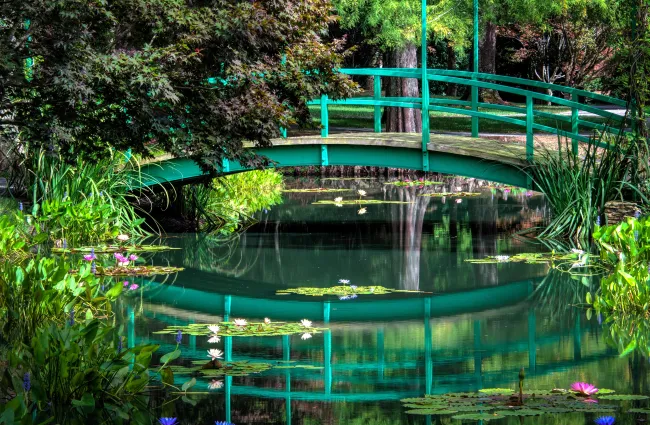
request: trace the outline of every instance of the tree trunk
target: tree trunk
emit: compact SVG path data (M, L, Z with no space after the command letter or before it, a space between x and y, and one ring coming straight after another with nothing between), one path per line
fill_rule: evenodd
M447 42L447 70L455 70L456 64L456 53L451 43ZM457 96L457 85L453 84L448 84L446 90L446 95L453 97Z
M487 22L485 26L485 31L483 39L481 43L479 66L482 73L496 74L496 54L497 26L492 22ZM484 102L491 103L504 103L497 90L485 90L485 89L481 91L481 96Z
M416 109L398 108L390 107L385 109L386 119L386 132L408 132L417 133L422 131L421 112ZM394 68L417 68L417 51L416 46L411 43L402 48L388 53L388 59L389 67ZM419 97L418 79L390 78L387 90L387 96L392 97Z

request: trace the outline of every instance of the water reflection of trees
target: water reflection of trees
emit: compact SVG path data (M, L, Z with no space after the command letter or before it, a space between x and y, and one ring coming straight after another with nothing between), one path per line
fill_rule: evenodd
M522 194L520 198L511 195L506 203L498 194L464 199L458 204L452 196L446 199L418 196L429 192L479 191L482 181L458 178L445 181L444 185L417 187L398 187L371 180L335 180L327 183L327 187L367 190L371 198L409 202L404 204L370 205L366 216L359 217L353 207L336 208L332 206L311 207L311 202L323 198L323 194L303 193L285 194L285 205L268 213L260 213L260 222L248 232L226 241L197 235L180 239L183 266L233 277L245 277L252 281L323 286L335 284L339 278L349 278L360 284L377 284L399 288L442 291L450 289L461 290L466 287L489 286L501 283L504 267L491 264L464 265L464 259L481 257L516 248L517 242L500 236L511 233L543 218L538 208L527 208L540 204L539 198L533 202ZM506 265L506 281L518 280L512 277L517 265ZM319 187L319 183L306 179L294 185L300 187ZM345 197L354 196L352 191Z

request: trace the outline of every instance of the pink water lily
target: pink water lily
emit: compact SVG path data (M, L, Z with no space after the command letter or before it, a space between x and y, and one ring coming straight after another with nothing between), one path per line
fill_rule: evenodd
M136 290L139 288L139 285L134 283L129 286L129 290L131 291Z
M96 259L96 255L91 253L91 254L84 255L83 258L86 261L94 261Z
M132 253L129 257L129 260L132 261L136 261L139 257L137 255L133 254Z
M579 395L586 396L588 397L596 393L600 390L591 384L583 382L576 382L571 385L571 390L575 392Z

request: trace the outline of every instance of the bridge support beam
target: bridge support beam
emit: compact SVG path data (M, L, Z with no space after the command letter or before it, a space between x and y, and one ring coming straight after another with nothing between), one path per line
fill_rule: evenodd
M421 107L422 119L422 171L429 172L429 162L428 145L430 138L429 96L429 84L427 76L427 17L426 0L421 0L421 25L422 29L421 38L421 79L422 101Z
M526 157L527 161L532 161L534 153L534 135L533 130L534 120L533 99L531 96L527 96L526 99Z
M321 97L321 137L326 138L329 134L329 127L328 123L329 119L328 114L328 95L324 93Z
M374 108L374 133L381 133L381 107L377 105ZM381 76L375 75L373 80L374 96L375 102L381 98Z
M575 135L579 135L579 113L578 109L574 106L571 111L572 112L571 117L571 125L572 129L571 132ZM579 144L578 138L572 137L572 150L575 155L579 154L578 153L578 142ZM579 95L573 91L572 96L572 101L578 103L579 101Z
M473 0L473 29L474 33L473 44L473 72L476 74L479 72L479 44L478 40L479 36L479 9L478 0ZM476 112L478 111L479 91L477 86L471 86L471 109ZM479 133L479 118L476 116L472 116L471 121L471 131L472 137L477 138ZM476 80L476 76L471 79Z

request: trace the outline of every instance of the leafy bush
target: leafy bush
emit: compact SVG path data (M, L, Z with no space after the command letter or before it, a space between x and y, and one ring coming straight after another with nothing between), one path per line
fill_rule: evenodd
M148 368L153 354L159 347L155 345L143 346L122 350L117 329L96 319L91 319L81 323L63 326L51 324L38 329L30 343L15 348L10 355L8 365L1 383L3 389L8 389L17 395L9 402L0 406L1 417L6 424L17 423L45 423L52 418L58 423L89 423L78 418L106 415L126 419L130 417L137 423L150 423L145 412L148 402L143 392L150 379Z

